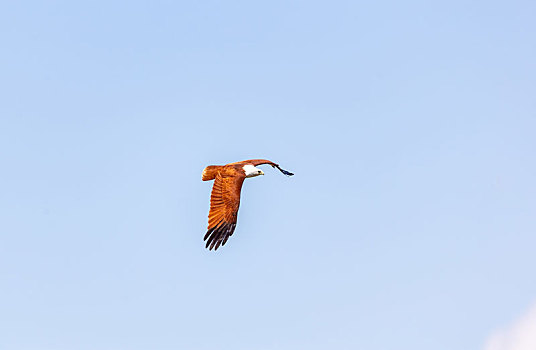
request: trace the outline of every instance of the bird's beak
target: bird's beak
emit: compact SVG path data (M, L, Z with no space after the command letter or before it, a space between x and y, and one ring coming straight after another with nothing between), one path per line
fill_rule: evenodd
M261 170L260 176L261 175L265 175L263 171Z

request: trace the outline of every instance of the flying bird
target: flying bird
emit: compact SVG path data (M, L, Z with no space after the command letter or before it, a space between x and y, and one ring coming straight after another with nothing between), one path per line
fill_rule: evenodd
M203 171L202 176L203 181L215 180L212 189L210 203L210 208L208 218L208 228L204 238L206 242L206 248L216 250L221 246L225 245L228 239L233 233L235 229L237 221L237 216L240 203L240 196L243 183L246 178L255 177L261 175L265 172L255 167L264 164L268 164L275 168L279 169L284 175L291 176L294 174L283 169L277 164L265 159L252 159L228 164L220 166L216 165L207 166Z

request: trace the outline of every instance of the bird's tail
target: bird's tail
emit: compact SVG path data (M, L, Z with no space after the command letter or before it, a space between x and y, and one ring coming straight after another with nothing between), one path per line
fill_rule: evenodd
M222 167L223 166L210 165L212 166L207 166L203 171L202 176L202 180L205 181L214 180L217 174Z

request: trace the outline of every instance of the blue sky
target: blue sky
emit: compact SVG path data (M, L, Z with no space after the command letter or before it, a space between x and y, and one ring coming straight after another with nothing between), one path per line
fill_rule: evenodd
M47 349L321 349L422 350L481 349L492 333L524 312L536 299L536 234L536 137L536 30L534 1L348 2L291 1L111 2L26 1L0 4L0 295L0 348L16 350ZM251 158L269 158L297 175L290 179L267 166L263 177L245 180L237 230L224 248L212 253L203 248L211 184L200 181L202 169L208 164L222 164Z

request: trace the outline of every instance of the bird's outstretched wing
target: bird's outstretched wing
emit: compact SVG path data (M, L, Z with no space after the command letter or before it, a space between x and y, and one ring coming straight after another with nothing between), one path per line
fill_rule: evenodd
M237 163L249 164L253 164L251 165L256 166L267 164L272 166L276 168L281 171L284 175L289 176L293 176L294 174L288 171L283 169L277 164L271 161L264 159L253 159L249 160L243 161Z
M238 209L239 209L241 189L245 178L245 173L242 171L234 171L231 173L217 173L212 190L210 204L208 230L204 237L207 242L206 246L209 250L218 249L220 245L224 246L228 239L233 233L236 226Z

